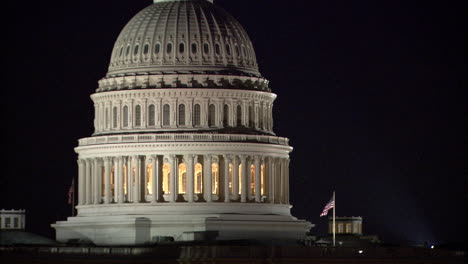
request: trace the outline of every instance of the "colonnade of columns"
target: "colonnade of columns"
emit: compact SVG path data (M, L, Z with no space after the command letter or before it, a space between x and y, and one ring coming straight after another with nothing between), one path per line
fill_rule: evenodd
M186 202L190 203L199 202L225 202L289 204L289 158L284 158L261 156L237 155L202 155L191 154L187 155L149 155L115 156L78 159L79 174L78 185L78 205L85 205L135 203Z

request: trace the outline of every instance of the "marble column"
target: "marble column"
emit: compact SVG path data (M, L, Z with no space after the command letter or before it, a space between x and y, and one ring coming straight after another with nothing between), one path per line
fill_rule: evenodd
M230 197L229 178L229 172L230 156L228 155L223 155L224 161L224 201L225 203L229 203L230 201Z
M255 172L255 202L260 203L261 201L261 170L260 157L256 156L255 156L254 160Z
M84 194L85 189L85 183L86 185L85 178L85 169L86 163L82 159L78 159L77 164L78 162L78 205L83 205L84 203L84 198L83 200L85 193Z
M203 167L204 171L203 179L204 183L204 197L206 202L212 202L212 156L210 155L205 155L204 158L204 163Z
M286 204L290 204L289 198L290 200L289 193L289 173L290 159L286 159L285 162L285 199L284 203Z
M242 203L246 203L247 201L247 187L248 189L247 183L248 185L247 180L247 158L245 155L241 155L240 158L242 166L241 175L241 201Z
M194 163L195 155L185 155L184 158L187 169L187 195L188 199L186 200L190 203L194 203L194 168L195 164Z
M161 195L161 187L159 183L160 182L161 172L160 167L160 163L159 159L157 155L153 155L152 157L151 155L152 161L152 192L151 203L157 203Z
M178 177L178 159L176 155L171 155L169 156L171 167L170 187L170 202L175 202L177 201L178 191L178 181L177 183Z
M92 170L91 165L91 161L90 159L86 159L86 175L85 200L85 204L89 205L90 203L91 205L91 192L92 192L91 188Z
M140 160L138 156L132 156L132 161L133 167L135 167L134 179L133 192L133 203L139 203L140 201L139 185L140 183L140 175L141 169L140 165Z
M111 164L112 158L108 157L105 157L104 159L105 177L104 187L105 187L105 195L104 203L107 204L111 203L112 199L111 192L110 180L111 170Z
M121 204L125 202L124 185L124 175L123 158L124 157L120 156L118 158L118 168L117 181L117 185L118 203L120 203Z
M94 161L94 169L93 167L94 172L93 183L94 181L93 196L94 196L93 200L95 205L100 204L101 200L99 195L99 191L100 185L99 187L100 177L100 160L97 158L95 158Z

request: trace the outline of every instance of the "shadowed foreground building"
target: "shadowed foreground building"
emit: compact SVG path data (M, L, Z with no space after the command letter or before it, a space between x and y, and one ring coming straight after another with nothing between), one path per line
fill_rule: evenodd
M154 4L141 11L123 29L114 46L107 75L101 80L95 94L91 95L95 109L95 132L92 137L80 139L76 150L78 154L79 178L77 216L52 225L56 230L57 241L88 240L98 245L129 245L168 240L183 241L203 240L268 239L297 240L303 238L312 226L309 222L297 219L290 214L289 191L289 154L292 150L286 138L274 136L272 110L276 95L271 92L267 81L259 72L252 43L241 25L225 11L208 0L155 0Z

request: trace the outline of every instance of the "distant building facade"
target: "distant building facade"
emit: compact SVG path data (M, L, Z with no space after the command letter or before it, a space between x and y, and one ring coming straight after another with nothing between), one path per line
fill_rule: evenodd
M363 221L362 217L357 217L351 216L353 217L335 217L336 229L336 234L345 234L362 235L362 221ZM333 218L329 218L329 234L333 234Z
M337 246L352 247L366 247L380 243L381 243L377 235L363 235L363 218L359 216L358 217L352 216L350 217L335 217L336 231L336 240ZM332 239L333 229L333 218L329 217L328 230L329 236L320 238L314 243L324 245L331 245L333 238Z
M0 209L0 229L3 230L24 230L25 228L25 215L26 211L24 210L6 210L2 209L1 211Z

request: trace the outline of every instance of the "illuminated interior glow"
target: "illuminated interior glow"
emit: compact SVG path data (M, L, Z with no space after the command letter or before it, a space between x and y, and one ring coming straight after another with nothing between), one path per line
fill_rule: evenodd
M231 163L229 163L229 188L230 194L233 194L234 190L233 192L233 164Z
M263 163L261 166L261 184L260 182L261 186L261 195L264 195L265 193L265 167Z
M187 167L185 163L181 163L179 166L178 171L178 192L181 194L185 194L187 190Z
M219 192L219 167L217 163L213 163L212 166L212 194L218 194Z
M162 190L164 194L170 194L170 178L171 168L170 164L166 163L163 164L163 169L162 186Z
M251 194L255 194L255 183L256 177L255 173L256 174L255 170L256 170L255 166L252 164L250 167L250 188Z
M146 189L146 194L152 195L153 191L153 168L152 164L150 164L147 166Z
M197 194L201 194L203 191L203 173L202 175L203 168L201 164L199 163L198 162L195 166L195 193Z

